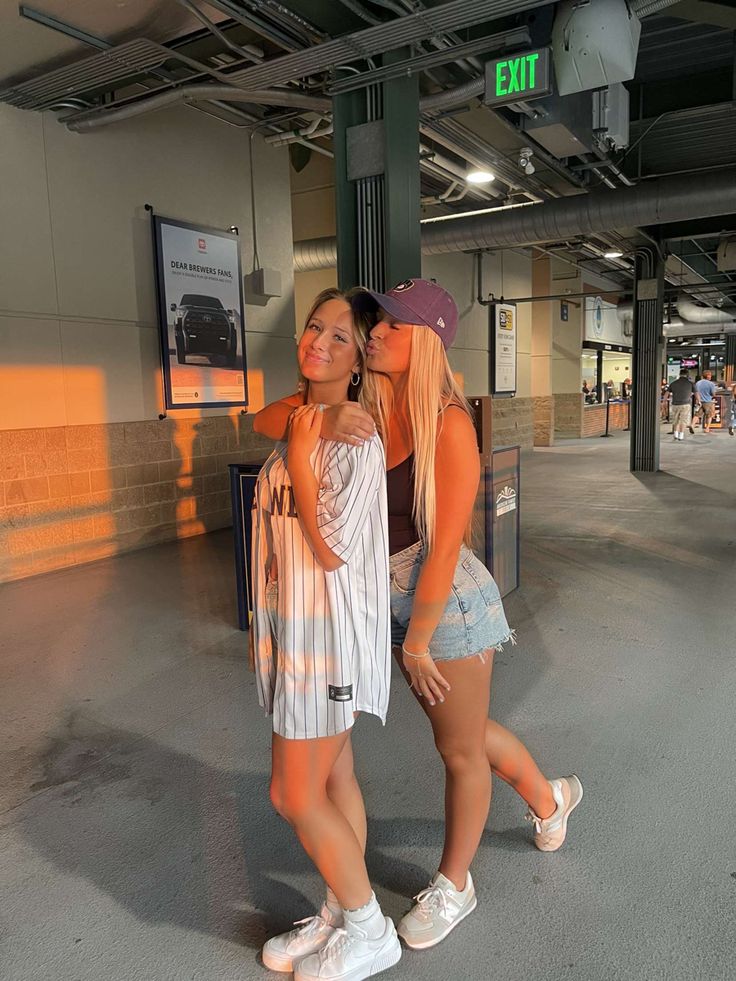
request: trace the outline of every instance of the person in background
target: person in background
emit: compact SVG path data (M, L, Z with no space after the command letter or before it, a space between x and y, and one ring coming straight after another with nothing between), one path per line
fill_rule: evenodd
M687 369L682 368L678 379L669 385L668 390L671 400L671 410L670 417L673 427L674 441L683 441L685 428L689 426L691 433L692 399L694 388L693 384L689 379Z
M590 389L588 385L587 379L583 379L582 388L582 392L584 396L588 396L590 393Z
M626 399L630 398L631 394L631 381L628 377L623 380L621 387L621 398Z
M605 400L608 401L615 397L615 386L613 380L609 379L605 386Z
M711 425L715 412L716 406L715 402L716 386L712 380L712 373L709 369L703 372L703 378L695 384L695 390L696 396L701 406L703 433L711 433Z
M669 412L669 400L668 383L665 377L663 378L660 385L660 411L661 421L668 422Z

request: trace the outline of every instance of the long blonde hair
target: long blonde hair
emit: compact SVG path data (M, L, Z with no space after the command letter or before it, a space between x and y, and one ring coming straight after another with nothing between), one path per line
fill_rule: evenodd
M436 499L435 466L437 440L447 407L453 404L465 410L472 420L472 410L455 379L441 340L431 329L415 326L413 330L409 367L406 379L405 395L414 453L414 483L413 522L427 552L431 551L434 543L436 523ZM378 408L384 431L388 433L387 422L393 407L393 392L382 386L378 389ZM466 543L470 542L472 517L464 536Z
M351 307L353 326L353 332L358 350L358 357L360 378L357 384L350 380L347 395L348 400L357 402L374 418L379 434L384 441L387 431L385 427L387 416L385 412L386 394L391 385L385 377L368 371L366 367L366 346L376 320L362 306L353 302L355 298L367 293L364 287L355 287L348 290L342 290L336 287L330 287L320 292L315 298L310 308L304 323L305 329L320 306L329 300L336 299L344 300ZM300 383L306 400L308 392L308 383L299 372Z

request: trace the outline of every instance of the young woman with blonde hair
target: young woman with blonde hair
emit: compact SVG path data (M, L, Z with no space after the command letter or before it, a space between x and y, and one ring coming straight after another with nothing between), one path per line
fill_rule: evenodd
M453 377L446 352L456 336L459 315L451 295L435 283L414 278L383 294L361 294L352 302L364 312L371 303L376 322L367 349L367 367L390 381L390 390L379 399L379 413L386 441L389 524L392 641L403 673L431 722L435 744L445 764L445 844L437 872L397 930L408 946L422 950L440 942L478 903L469 869L484 829L492 795L489 769L514 787L529 805L536 847L550 852L562 846L569 816L583 795L577 776L547 780L523 744L510 732L488 718L493 652L513 638L495 581L468 546L470 524L480 476L479 456L470 410ZM336 407L323 415L323 432L356 444L364 438L371 423L363 415ZM257 417L256 430L272 437L283 429L285 410L274 405Z
M273 718L271 798L276 810L289 822L328 886L321 912L296 924L294 930L269 940L263 948L263 963L272 970L294 972L296 981L361 981L397 963L402 953L393 923L383 914L371 888L365 864L366 817L361 792L354 775L350 734L357 712L371 712L385 722L389 694L391 653L384 450L378 434L357 447L320 438L322 409L356 398L370 408L373 380L365 376L366 325L350 306L355 294L332 289L320 293L310 310L297 352L304 391L289 401L288 441L277 446L260 472L256 489L252 571L255 607L251 629L259 702Z

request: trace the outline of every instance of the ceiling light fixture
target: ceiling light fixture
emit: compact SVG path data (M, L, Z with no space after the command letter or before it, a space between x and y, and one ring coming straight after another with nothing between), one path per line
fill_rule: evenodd
M623 252L618 250L612 250L604 253L604 257L607 259L617 259L623 257Z
M495 175L487 170L477 169L467 173L466 178L466 182L474 184L482 184L489 183L495 180Z

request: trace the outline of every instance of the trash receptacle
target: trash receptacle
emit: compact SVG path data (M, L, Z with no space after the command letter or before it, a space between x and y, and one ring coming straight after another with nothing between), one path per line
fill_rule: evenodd
M252 526L252 510L256 481L264 462L229 465L235 558L238 623L240 630L247 630L249 626L252 597L250 574L250 561Z

